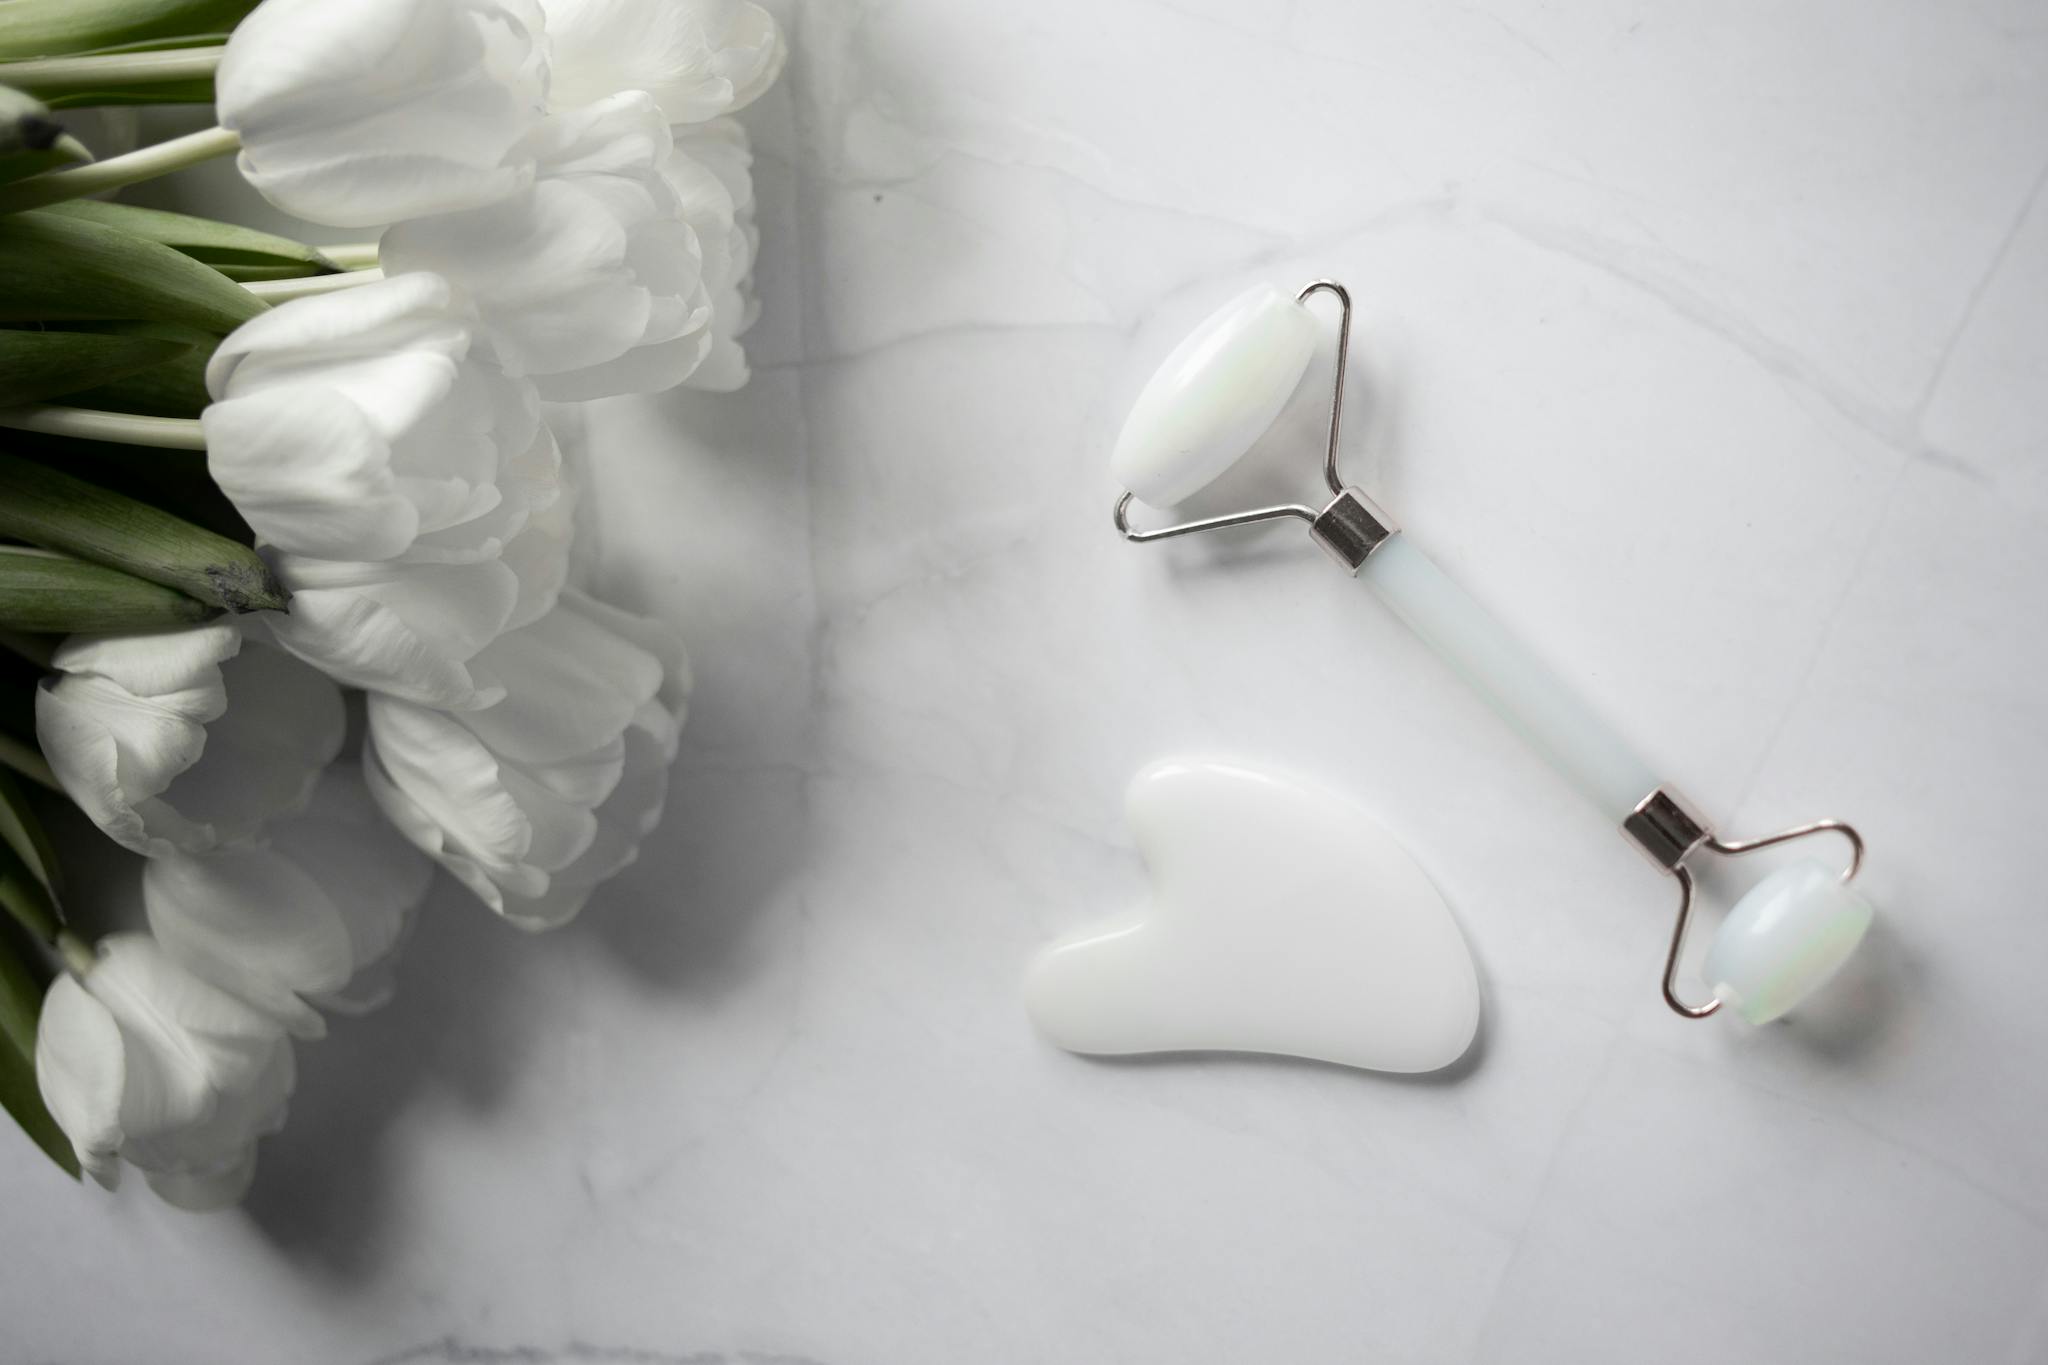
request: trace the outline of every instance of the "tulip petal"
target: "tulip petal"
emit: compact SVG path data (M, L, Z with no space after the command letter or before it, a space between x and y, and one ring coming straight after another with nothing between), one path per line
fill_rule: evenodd
M501 559L520 582L517 603L505 626L508 631L527 627L554 609L568 578L574 539L574 501L566 493L530 518L524 530L507 544Z
M60 645L52 660L54 669L68 675L99 675L134 695L156 698L201 722L217 716L225 701L210 680L210 669L235 655L241 644L241 634L233 622L218 621L176 632L112 636L73 636Z
M502 766L477 737L451 715L380 695L371 695L367 706L373 796L379 775L403 793L437 835L433 846L420 845L432 857L450 848L507 877L518 876L535 836L527 810L508 788ZM419 827L384 806L402 831L412 836ZM537 875L524 879L536 887L545 879Z
M243 324L220 343L207 367L207 389L214 398L223 399L278 383L309 377L309 359L380 357L398 351L458 360L467 354L472 341L446 281L430 274L406 274L347 290L292 301L289 306L277 306Z
M120 1119L125 1070L125 1050L120 1030L108 1008L90 995L76 978L65 976L53 982L46 994L37 1030L36 1073L46 1108L73 1143L82 1167L101 1184L112 1189L118 1181L118 1151L123 1137Z
M202 857L172 854L150 860L144 868L143 891L149 926L172 959L207 981L277 1019L299 1037L319 1037L325 1025L302 996L340 989L353 974L354 954L349 932L323 884L292 860L268 848L224 850Z
M399 492L390 467L390 446L365 421L359 409L331 392L309 388L274 389L210 405L200 418L208 441L208 470L262 540L294 553L379 560L399 554L413 543L419 528L419 512L413 501Z
M221 665L241 649L239 627L225 620L182 631L135 636L73 637L57 650L52 663L59 672L40 683L36 698L38 741L61 785L86 814L115 841L139 852L209 845L217 835L157 798L201 759L206 747L206 727L223 716L229 703Z
M335 225L366 226L477 206L516 189L531 168L517 151L545 96L545 68L536 44L541 18L526 0L448 0L427 6L414 0L355 0L344 6L317 0L268 0L235 30L214 81L221 122L242 135L242 172L257 189L286 211Z
M357 288L291 301L249 322L225 340L209 366L208 383L217 401L203 413L211 472L267 546L286 555L348 563L397 560L472 564L498 556L530 515L553 499L560 458L541 424L534 386L509 376L474 336L476 323L444 278L411 271Z
M255 1148L252 1142L231 1160L201 1172L185 1171L147 1172L145 1178L151 1189L167 1204L188 1212L213 1212L232 1206L243 1198L252 1184L256 1166Z
M379 250L388 270L434 272L448 279L488 329L508 371L541 379L549 396L585 396L673 387L708 351L713 312L697 230L680 212L676 189L664 172L672 140L660 110L643 91L624 91L548 119L529 140L541 166L532 188L482 210L402 222L386 233ZM728 235L733 227L729 215L717 228Z
M466 717L467 725L492 752L524 764L563 763L595 750L620 736L640 706L655 695L664 678L661 661L627 638L575 609L556 609L532 625L501 636L479 654L478 660L508 692L503 701Z
M640 843L658 826L665 804L678 733L675 717L657 701L646 704L625 736L623 773L618 783L596 811L597 835L580 857L550 875L548 889L536 896L505 895L502 913L513 923L531 930L559 927L579 913L596 887L636 860Z
M421 804L413 800L389 775L374 750L374 735L365 752L364 777L374 800L401 834L445 869L495 912L503 907L504 893L478 862L454 847L447 831L441 827ZM545 874L528 882L536 893L545 889Z
M567 373L535 376L535 384L544 398L558 402L578 402L622 394L663 392L687 381L710 352L712 340L708 330L671 341L637 347L611 360Z
M779 73L787 52L773 18L757 5L733 0L671 0L657 5L639 0L544 0L552 59L551 96L560 107L587 103L624 88L651 91L669 122L696 122L741 108L768 87Z
M501 692L480 681L465 664L504 627L516 604L521 584L513 570L499 561L457 564L347 563L276 554L271 561L279 578L294 594L291 612L265 617L276 642L337 680L431 706L460 709L490 704Z
M627 225L605 204L568 180L544 180L522 195L484 211L403 222L388 232L380 250L391 269L438 271L473 299L511 373L548 374L600 363L620 355L643 339L653 308L653 295L620 267L628 252Z
M121 1106L122 1157L147 1169L174 1166L182 1134L207 1122L219 1107L222 1095L239 1089L243 1079L264 1067L283 1037L277 1025L254 1009L176 965L146 934L118 934L101 941L98 960L86 978L85 987L107 1008L122 1033L126 1074Z
M104 939L82 977L65 976L50 988L39 1027L36 1062L47 1105L79 1151L82 1165L109 1188L117 1183L122 1160L141 1168L167 1200L188 1207L216 1207L244 1190L256 1140L280 1127L295 1075L293 1053L276 1020L184 969L148 934L116 934Z
M682 641L676 630L665 622L624 610L582 591L573 589L562 594L568 609L637 645L655 658L662 666L662 683L656 695L660 704L680 726L694 679Z
M204 751L198 761L177 775L160 799L140 804L146 823L182 847L198 850L251 837L270 819L302 808L320 772L338 752L347 726L340 690L318 671L261 641L250 641L238 655L220 666L227 704L220 718L206 727Z
M203 1122L164 1133L144 1154L131 1142L122 1155L152 1176L150 1184L164 1194L157 1181L168 1177L184 1198L200 1201L237 1198L246 1186L246 1176L237 1187L231 1173L251 1164L254 1142L281 1129L296 1081L296 1059L290 1042L274 1034L267 1036L246 1070L222 1074L223 1083L210 1113ZM213 1202L190 1202L182 1207L202 1209L221 1206Z
M373 802L361 767L350 762L329 767L304 815L276 829L271 846L305 870L334 903L347 932L354 971L389 958L399 946L412 915L427 892L434 871L432 863L400 837Z

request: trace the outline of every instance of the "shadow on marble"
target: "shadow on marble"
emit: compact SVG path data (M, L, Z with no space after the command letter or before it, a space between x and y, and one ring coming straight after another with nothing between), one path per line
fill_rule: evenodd
M492 1111L526 1050L532 1015L518 1008L517 974L534 945L524 934L496 921L459 887L443 881L429 898L399 971L396 996L384 1009L362 1018L333 1018L327 1037L298 1050L300 1072L289 1125L261 1146L257 1178L243 1208L258 1230L287 1258L346 1282L361 1277L376 1261L390 1197L390 1134L395 1123L430 1092L446 1096L462 1109L481 1115Z
M664 822L644 846L640 860L605 888L572 927L539 937L506 925L445 877L428 901L399 970L397 995L386 1009L362 1018L334 1018L327 1037L299 1051L301 1071L289 1126L265 1142L245 1213L276 1250L302 1268L347 1286L367 1279L397 1237L389 1232L402 1185L394 1134L418 1106L454 1106L479 1125L490 1122L515 1081L544 1052L550 1000L608 987L574 968L595 959L601 972L665 992L720 993L741 986L762 959L751 930L791 867L787 850L800 845L801 793L791 782L766 782L694 767L687 752L679 762Z
M738 770L713 766L685 751L673 775L671 796L662 826L643 847L639 859L578 922L574 932L597 943L620 973L657 988L714 992L739 984L759 968L764 947L754 934L761 912L801 870L804 841L804 777L793 769L769 766ZM699 710L691 724L710 723Z

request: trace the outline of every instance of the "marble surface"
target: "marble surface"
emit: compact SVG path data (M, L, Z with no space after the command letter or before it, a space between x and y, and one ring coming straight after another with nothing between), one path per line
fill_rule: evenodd
M2030 1362L2048 1359L2048 1031L2036 824L2048 757L2048 202L2048 14L2038 4L1740 0L1453 6L1159 0L794 2L789 78L749 119L759 138L766 306L744 395L613 402L590 416L606 588L687 628L701 678L669 819L637 867L563 934L527 939L448 892L430 906L393 1007L306 1049L292 1127L271 1142L246 1210L205 1220L71 1186L17 1142L0 1175L14 1249L0 1284L8 1361L963 1363L967 1362ZM1865 829L1882 928L1851 979L1798 1021L1761 1031L1669 1016L1655 991L1672 891L1295 529L1140 550L1110 533L1104 456L1128 397L1184 327L1252 279L1343 278L1360 296L1349 466L1457 576L1572 674L1703 807L1738 832L1839 813ZM1119 802L1143 761L1189 750L1272 759L1346 785L1407 841L1450 899L1479 957L1487 1016L1479 1053L1434 1081L1239 1058L1084 1062L1034 1039L1017 1003L1020 966L1041 941L1144 894ZM1310 482L1328 359L1228 497Z

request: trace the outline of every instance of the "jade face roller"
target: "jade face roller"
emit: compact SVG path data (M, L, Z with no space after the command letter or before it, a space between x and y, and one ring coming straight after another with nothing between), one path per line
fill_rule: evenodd
M1212 315L1171 354L1138 397L1115 448L1111 469L1125 491L1115 504L1114 525L1137 543L1292 517L1307 522L1311 539L1368 586L1480 693L1644 854L1679 883L1679 905L1661 978L1664 1001L1687 1018L1707 1017L1726 1005L1757 1024L1779 1017L1827 981L1861 940L1873 917L1869 903L1850 886L1864 856L1861 835L1841 820L1821 820L1749 840L1724 840L1567 685L1438 569L1384 510L1338 474L1339 443L1352 305L1344 286L1324 279L1290 297L1269 285L1257 286ZM1320 331L1306 301L1322 292L1334 297L1341 310L1324 474L1331 498L1322 508L1293 504L1263 507L1151 529L1137 529L1129 517L1134 501L1164 509L1190 496L1223 474L1275 420L1305 373ZM1681 998L1675 981L1696 896L1693 868L1704 854L1736 855L1825 833L1839 834L1848 844L1847 864L1839 873L1808 859L1767 875L1736 902L1711 945L1703 966L1713 997L1697 1005Z

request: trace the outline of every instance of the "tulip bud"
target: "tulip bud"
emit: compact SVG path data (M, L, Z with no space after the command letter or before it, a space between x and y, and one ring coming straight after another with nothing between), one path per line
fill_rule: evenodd
M295 216L338 226L371 226L489 204L530 182L533 162L520 146L542 112L547 85L539 13L528 0L267 0L232 34L215 78L221 126L240 134L242 174L272 203Z
M427 271L442 275L474 307L509 371L534 378L544 398L571 400L670 388L687 377L708 351L711 312L697 239L661 169L672 145L669 130L649 96L634 90L552 118L531 139L541 169L533 186L487 208L398 223L382 238L381 257L390 271Z
M391 956L432 877L433 865L396 833L373 804L354 765L335 764L324 774L306 811L273 824L264 844L197 855L169 854L148 861L142 886L150 928L171 958L201 978L276 1019L298 1037L320 1037L326 1028L315 1007L335 1004L354 1012L378 1002L379 995L352 989L360 973Z
M169 1202L191 1209L214 1209L241 1197L254 1173L255 1141L280 1127L295 1077L291 1046L276 1021L188 972L145 934L119 934L104 939L81 977L63 976L50 989L42 1010L35 1053L37 1080L49 1112L73 1143L83 1168L109 1189L117 1185L123 1160L144 1171L152 1187Z
M506 688L503 700L483 710L456 714L434 711L382 696L371 696L365 774L372 794L400 832L516 925L537 929L559 925L576 915L596 884L629 863L660 813L689 683L679 647L666 629L568 590L552 612L530 626L503 635L476 658Z
M759 5L739 0L664 0L660 3L617 3L613 0L542 0L550 46L551 97L557 109L595 102L625 90L649 91L670 123L696 123L738 110L757 98L779 75L788 51L774 18Z
M65 791L111 839L142 854L203 850L253 837L268 820L299 808L342 742L346 717L334 683L269 644L249 639L231 619L181 631L143 635L73 636L54 653L55 675L42 680L36 698L37 735L44 755Z
M552 498L555 454L540 422L537 396L529 385L509 378L477 343L474 326L443 279L429 274L412 274L282 305L226 337L208 365L208 386L216 400L202 416L211 474L263 542L289 554L345 561L410 559L454 563L495 557L535 507Z

